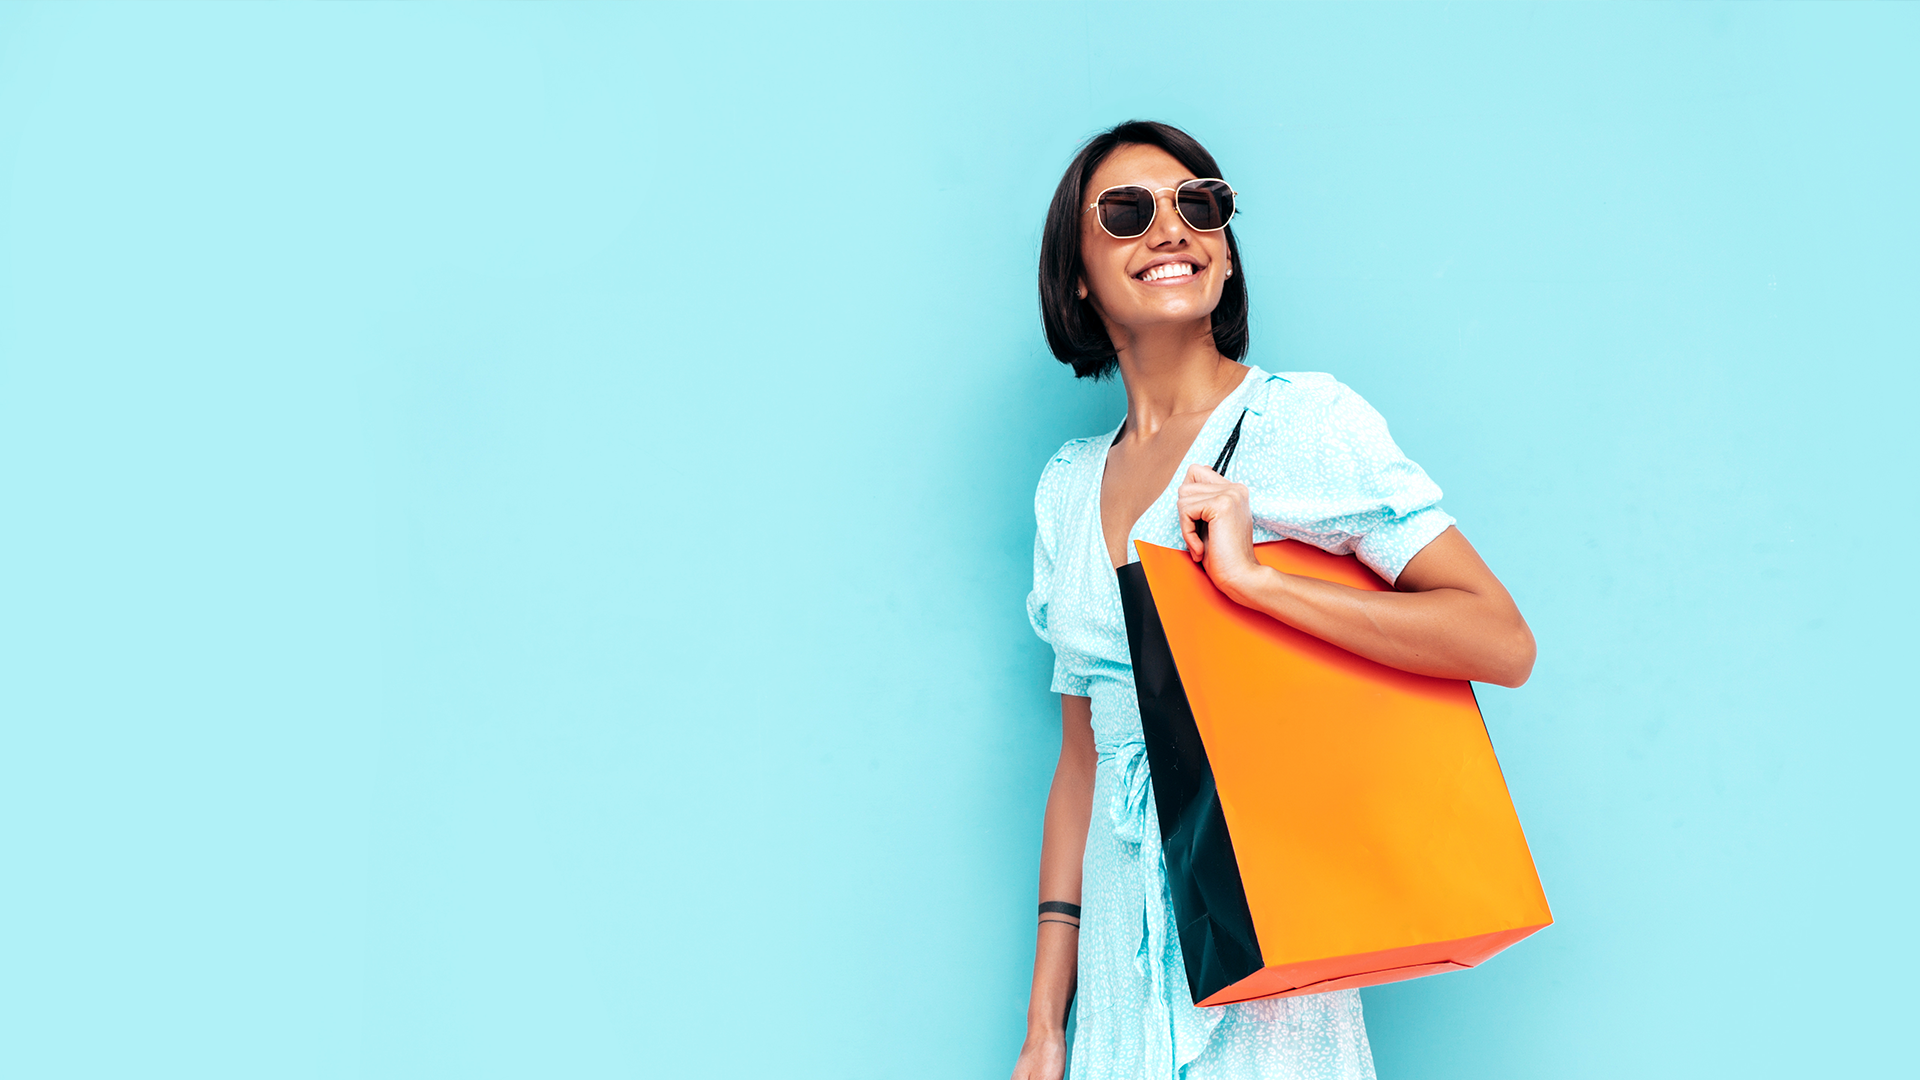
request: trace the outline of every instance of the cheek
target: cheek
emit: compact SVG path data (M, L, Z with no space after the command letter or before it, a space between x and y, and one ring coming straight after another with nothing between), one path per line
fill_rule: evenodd
M1083 252L1083 265L1089 287L1109 294L1126 283L1126 256L1125 252L1117 253L1110 250Z

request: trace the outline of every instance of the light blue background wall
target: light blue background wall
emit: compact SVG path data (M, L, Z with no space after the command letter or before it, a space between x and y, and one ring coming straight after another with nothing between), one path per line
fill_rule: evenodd
M1038 229L1051 187L1078 139L1135 114L1188 125L1242 190L1256 363L1334 372L1377 404L1529 614L1542 646L1534 681L1481 699L1560 923L1478 971L1366 992L1383 1077L1886 1076L1913 1008L1911 612L1920 8L1876 6L1086 7L5 7L0 42L0 1073L24 1077L996 1077L1009 1067L1022 1025L1041 801L1058 735L1044 649L1024 623L1032 480L1054 446L1118 418L1116 388L1076 384L1044 352L1032 292Z

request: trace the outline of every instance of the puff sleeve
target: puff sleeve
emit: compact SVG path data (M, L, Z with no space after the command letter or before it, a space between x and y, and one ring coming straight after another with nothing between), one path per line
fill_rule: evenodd
M1035 532L1033 586L1027 597L1027 612L1035 634L1054 647L1055 659L1051 690L1057 693L1086 696L1090 691L1091 679L1073 664L1074 651L1058 641L1052 622L1054 596L1062 568L1059 542L1071 495L1070 472L1076 448L1088 440L1074 440L1062 447L1043 471L1035 493Z
M1034 504L1036 527L1033 549L1033 584L1026 601L1027 614L1035 633L1044 641L1051 643L1048 627L1048 610L1054 583L1057 543L1057 523L1053 505L1057 500L1057 493L1052 490L1056 485L1049 483L1051 474L1055 473L1060 462L1057 455L1044 470L1036 490Z
M1265 425L1272 444L1255 468L1266 475L1250 483L1256 529L1277 536L1290 536L1337 554L1352 554L1391 584L1414 556L1455 522L1439 505L1442 489L1392 441L1384 418L1356 392L1326 375L1292 375L1280 381L1284 404L1272 412L1278 423Z

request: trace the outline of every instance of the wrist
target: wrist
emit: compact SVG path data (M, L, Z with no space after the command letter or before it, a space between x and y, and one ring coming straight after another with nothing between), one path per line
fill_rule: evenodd
M1242 606L1263 608L1268 607L1259 600L1280 585L1285 575L1271 567L1255 562L1249 567L1236 573L1226 575L1224 579L1216 582L1226 596Z
M1064 1018L1038 1017L1029 1016L1027 1024L1026 1040L1033 1042L1064 1038Z

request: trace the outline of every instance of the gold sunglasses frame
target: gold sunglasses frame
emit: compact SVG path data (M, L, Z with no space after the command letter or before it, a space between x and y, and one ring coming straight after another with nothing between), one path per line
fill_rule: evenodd
M1095 211L1096 221L1109 236L1118 240L1137 239L1151 230L1153 223L1158 219L1159 193L1169 191L1174 192L1173 206L1177 215L1186 227L1197 232L1223 231L1238 213L1238 192L1224 179L1216 177L1202 177L1185 181L1175 187L1148 188L1144 185L1136 184L1113 185L1095 194L1094 201L1085 206L1085 211ZM1113 232L1097 212L1101 199L1110 192L1125 189L1148 190L1153 197L1153 213L1139 233L1128 236L1122 236ZM1219 183L1227 186L1234 205L1226 221L1219 227L1204 229L1193 224L1180 210L1178 193L1187 186L1209 182Z

